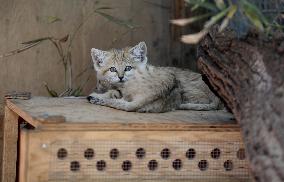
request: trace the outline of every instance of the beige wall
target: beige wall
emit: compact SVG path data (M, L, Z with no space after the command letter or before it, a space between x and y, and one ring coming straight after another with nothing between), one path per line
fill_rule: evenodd
M136 24L140 26L140 28L130 31L124 27L111 23L103 17L97 16L92 16L89 20L82 28L75 39L72 50L73 67L75 75L91 64L90 52L90 48L94 47L103 49L107 49L113 47L123 47L129 45L133 45L140 41L146 41L149 50L150 62L156 65L173 65L172 59L170 29L169 20L172 15L172 0L101 0L97 5L95 0L0 0L0 55L4 53L19 47L21 42L47 36L62 37L67 34L74 32L75 28L86 18L93 9L99 6L109 6L115 8L107 11L111 14L120 18L132 20ZM48 95L43 86L43 82L47 82L50 86L57 91L62 91L64 88L64 71L55 48L50 42L45 42L40 45L27 51L13 56L0 59L0 97L3 98L4 93L8 91L30 91L34 95ZM77 85L91 73L92 77L83 92L87 95L94 88L95 82L95 75L93 71L89 71L82 78L75 81ZM47 16L58 16L62 21L49 24L45 21ZM3 111L3 99L0 99L0 116Z

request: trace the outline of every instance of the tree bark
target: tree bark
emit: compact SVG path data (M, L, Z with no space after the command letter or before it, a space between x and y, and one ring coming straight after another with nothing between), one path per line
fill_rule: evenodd
M279 34L270 39L255 33L251 33L244 39L238 39L232 31L227 30L219 34L217 28L214 28L201 42L198 49L198 66L201 71L207 78L210 84L232 111L241 127L248 156L254 178L256 181L267 182L284 182L284 36Z

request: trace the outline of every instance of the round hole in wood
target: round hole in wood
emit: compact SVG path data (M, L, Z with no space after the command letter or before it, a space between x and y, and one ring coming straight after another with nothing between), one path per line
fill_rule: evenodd
M157 169L158 167L158 162L155 160L151 160L148 162L148 166L149 170L153 171Z
M175 159L172 163L172 167L176 170L180 170L182 167L182 161L179 159Z
M207 160L200 160L198 164L198 166L201 171L205 171L208 167L208 163Z
M84 157L89 160L93 158L95 154L94 150L91 148L87 148L89 149L86 149L84 153Z
M96 166L96 167L98 171L102 171L105 170L106 166L106 162L103 160L99 160L101 161L97 161Z
M139 159L141 159L145 157L146 153L145 149L141 148L138 148L136 151L136 157Z
M244 148L240 148L237 152L237 158L241 160L244 160L246 156L245 155L245 149Z
M230 160L228 160L224 162L224 168L226 171L230 171L233 170L233 162Z
M65 159L66 158L68 154L66 149L64 148L60 148L57 153L58 160L59 159Z
M123 171L130 171L132 167L132 165L131 161L127 160L125 161L123 161L122 166L121 166Z
M217 159L220 158L221 152L222 151L218 148L216 148L211 151L211 156L213 159Z
M113 159L117 159L119 155L119 150L115 148L113 149L111 149L110 154L110 158Z
M188 149L186 153L186 157L189 159L194 159L196 154L195 149L191 148L189 149Z
M161 152L161 154L160 154L163 159L169 159L171 154L171 153L170 149L166 148L164 148Z
M77 161L72 161L70 164L70 170L74 172L81 170L80 169L80 163Z

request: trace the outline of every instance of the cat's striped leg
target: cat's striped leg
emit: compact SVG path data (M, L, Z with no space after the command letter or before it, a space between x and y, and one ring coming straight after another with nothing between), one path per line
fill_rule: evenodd
M101 98L93 97L90 99L90 103L92 103L98 105L106 106L121 110L128 111L137 111L141 105L137 102L133 101L129 102L123 99L124 98L118 99L113 99Z
M181 104L178 108L178 109L183 110L194 110L201 111L216 110L218 109L218 104L214 103L206 104L200 104L188 103L184 103L186 104Z

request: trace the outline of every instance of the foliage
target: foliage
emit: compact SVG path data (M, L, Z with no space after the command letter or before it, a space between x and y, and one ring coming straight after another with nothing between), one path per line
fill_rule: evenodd
M63 92L59 93L49 87L47 83L43 83L46 89L50 96L54 97L71 96L80 96L84 87L89 80L90 76L79 86L74 88L72 82L82 76L88 69L93 68L90 66L85 69L80 73L73 78L72 61L72 54L71 50L73 43L74 39L82 27L89 19L95 15L101 16L105 18L111 22L124 27L128 29L134 29L138 27L137 25L133 25L130 21L123 20L117 17L111 15L104 10L110 10L113 8L104 6L100 6L92 11L76 28L74 32L66 34L64 37L58 38L52 36L39 38L33 40L27 41L22 43L23 47L9 52L2 55L0 55L0 58L11 56L20 53L36 46L44 42L48 41L52 43L56 49L58 54L60 58L60 62L61 62L64 68L65 78L64 85L65 83L65 89ZM61 21L61 19L57 17L53 16L49 16L44 18L48 24L56 22Z
M199 42L208 32L210 28L214 25L218 23L220 24L219 29L220 32L224 30L231 23L238 21L237 24L244 24L242 25L253 27L262 32L268 33L273 27L283 28L274 21L270 22L255 5L251 3L247 0L191 0L185 0L185 3L191 7L191 11L195 11L199 9L205 9L208 13L188 18L182 19L172 20L171 22L176 25L183 26L202 20L207 18L208 19L205 23L202 30L197 33L183 36L182 39L183 42L191 44L195 44ZM245 27L247 31L250 27Z

